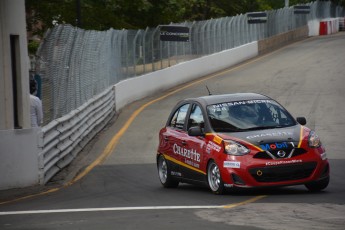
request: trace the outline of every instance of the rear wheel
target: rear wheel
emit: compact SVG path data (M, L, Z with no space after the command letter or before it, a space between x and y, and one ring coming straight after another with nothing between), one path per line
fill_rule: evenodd
M224 184L221 177L219 168L215 162L213 161L211 161L208 166L207 171L207 175L208 185L211 190L214 194L223 194L224 192Z
M167 188L174 188L178 186L179 182L173 179L171 175L171 171L170 170L167 162L163 155L159 155L157 163L158 171L159 178L162 185Z
M330 178L329 179L329 175L328 177L318 181L314 181L306 184L305 185L309 191L313 192L317 192L322 190L326 188L328 186Z

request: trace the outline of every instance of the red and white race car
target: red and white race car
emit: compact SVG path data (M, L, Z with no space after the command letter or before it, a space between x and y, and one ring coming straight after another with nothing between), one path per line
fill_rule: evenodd
M212 192L216 194L222 194L227 188L240 187L252 187L285 186L304 184L310 191L318 191L326 188L329 183L329 165L325 150L317 134L305 126L307 120L303 117L299 117L295 120L286 109L274 100L264 95L252 93L240 93L236 94L214 95L182 100L173 109L168 119L165 127L160 130L159 137L159 145L157 153L157 166L160 181L164 187L177 187L179 182L190 183L200 183L208 185Z

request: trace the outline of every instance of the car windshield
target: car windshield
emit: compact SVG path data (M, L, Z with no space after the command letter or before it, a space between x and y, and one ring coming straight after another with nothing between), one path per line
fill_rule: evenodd
M207 111L210 122L214 131L219 132L235 132L253 130L277 128L286 127L296 125L295 121L287 111L283 107L273 100L247 100L245 101L239 101L216 104L207 106Z

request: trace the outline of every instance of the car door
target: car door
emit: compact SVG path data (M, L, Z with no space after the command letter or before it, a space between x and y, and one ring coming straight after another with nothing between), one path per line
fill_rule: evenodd
M168 160L171 167L171 173L175 176L182 177L181 169L185 162L184 157L185 151L184 151L186 143L186 132L185 130L187 114L190 107L190 103L185 103L175 109L172 113L165 129L160 135L161 142L160 144L160 148L164 154L168 155Z
M205 119L200 105L195 103L190 106L191 107L190 111L187 116L187 124L184 137L184 148L187 153L184 157L185 166L182 171L183 175L187 178L191 180L204 181L205 177L204 162L204 158L205 140L204 136L188 136L188 129L197 126L203 129L204 127L204 121Z

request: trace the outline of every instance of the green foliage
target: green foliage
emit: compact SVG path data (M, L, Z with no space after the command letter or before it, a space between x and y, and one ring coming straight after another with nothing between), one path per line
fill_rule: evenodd
M29 54L34 55L35 55L38 48L40 44L38 41L33 40L32 42L31 40L28 44L28 50Z
M173 21L177 23L187 21L204 20L228 16L234 16L238 14L243 14L247 12L262 11L282 8L285 4L285 0L26 0L26 7L28 30L35 34L42 36L47 29L57 24L69 24L90 30L108 30L109 28L120 29L143 29L147 27L156 27L157 25L168 24ZM290 6L302 3L307 3L311 0L290 0ZM345 5L345 0L333 0L334 3ZM80 18L78 18L78 6L80 10Z

